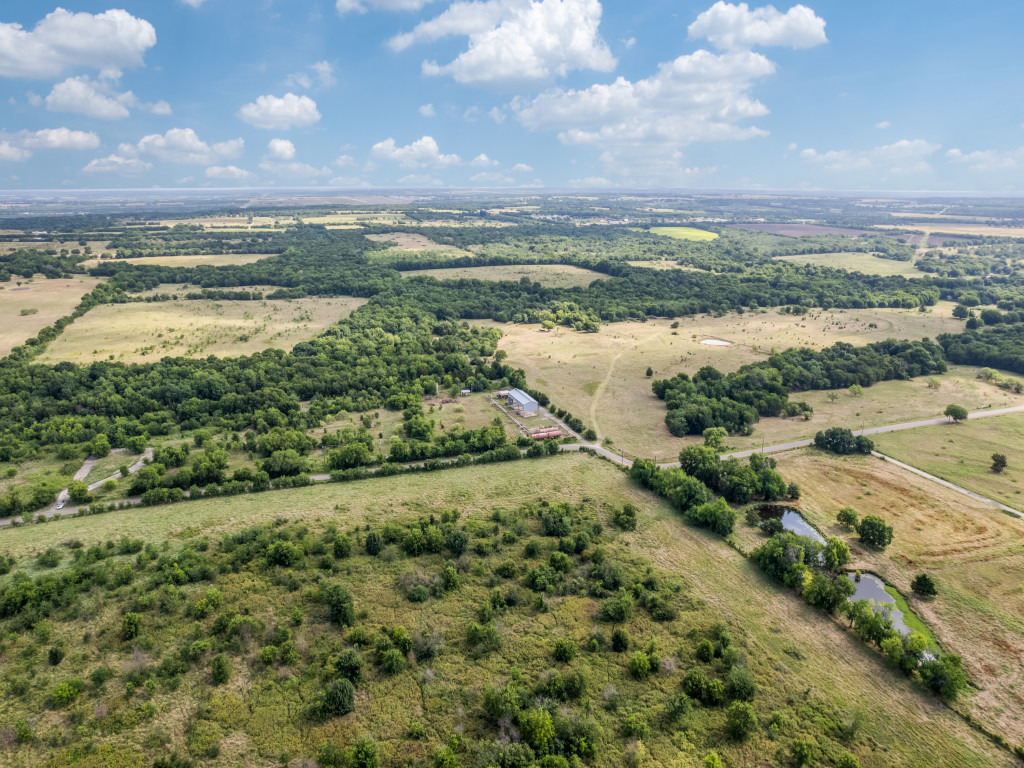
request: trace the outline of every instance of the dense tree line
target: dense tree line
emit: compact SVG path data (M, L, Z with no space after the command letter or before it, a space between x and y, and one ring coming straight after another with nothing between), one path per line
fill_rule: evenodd
M1024 374L1024 325L1016 324L1011 325L1002 324L975 330L968 330L961 334L943 334L937 337L938 343L942 346L949 361L956 364L983 366Z
M746 365L735 372L725 375L708 365L691 377L683 372L670 379L653 381L652 390L667 406L666 424L673 435L700 435L708 428L720 427L736 433L748 434L759 417L796 416L810 411L808 405L788 399L791 393L811 390L847 388L854 385L869 386L880 381L909 378L947 371L942 349L931 341L902 341L888 340L858 347L842 342L826 349L792 348L761 362Z

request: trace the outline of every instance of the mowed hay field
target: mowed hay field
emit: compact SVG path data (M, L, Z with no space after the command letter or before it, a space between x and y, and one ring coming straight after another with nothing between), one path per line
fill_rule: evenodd
M541 265L509 265L416 270L402 272L403 277L424 276L444 280L472 279L491 281L519 281L524 277L550 288L586 287L596 280L606 280L608 275L571 265L545 264Z
M680 319L678 329L671 329L672 320L605 324L594 334L578 333L561 327L545 333L536 326L498 324L505 335L498 347L509 352L508 364L525 369L529 385L548 394L556 405L566 408L630 455L667 457L678 453L684 442L671 436L664 425L665 405L651 393L651 380L644 375L648 366L653 367L653 379L667 379L682 371L691 375L707 364L727 373L745 364L766 359L773 347L780 351L793 346L823 347L841 341L859 345L892 337L916 339L962 330L962 322L950 317L951 305L934 308L929 312L887 309L819 311L802 316L783 315L774 310L763 313L730 314L719 318L703 316ZM853 407L853 413L868 411L872 388ZM699 343L710 338L729 341L731 346L712 346ZM934 409L930 402L922 413L930 416ZM902 414L901 407L878 406ZM813 401L811 394L797 398ZM754 432L759 446L761 431ZM805 432L807 423L797 429Z
M412 233L389 233L385 234L369 234L364 236L369 240L390 245L392 250L400 250L417 252L430 251L456 251L464 253L455 247L450 245L436 243L423 235Z
M297 343L315 336L365 303L364 299L339 297L265 301L216 301L206 300L106 305L95 308L67 328L39 358L40 362L55 363L63 361L82 363L111 359L122 362L154 362L165 356L235 356L259 352L269 348L289 350Z
M1023 512L1024 510L1024 460L1020 449L1024 447L1024 413L1016 413L902 432L874 436L877 450L898 460ZM1003 453L1008 459L1007 469L998 474L991 471L993 453Z
M972 768L1015 765L1013 759L967 725L949 709L887 666L882 658L839 625L766 580L744 557L719 539L684 525L667 504L636 486L614 466L587 456L567 455L554 458L276 492L261 495L205 500L172 506L125 511L0 532L1 546L20 561L51 545L55 538L82 540L86 547L122 536L159 540L205 535L215 542L224 532L277 519L335 524L342 529L367 522L377 526L392 518L408 519L441 508L458 508L466 519L488 520L496 509L512 510L535 499L578 502L588 498L611 506L631 502L639 508L637 532L616 535L670 576L683 579L687 594L704 602L701 612L711 611L731 629L749 663L787 688L799 688L801 698L789 704L812 712L820 706L835 707L842 719L859 719L860 735L872 743L872 751L857 749L863 767L954 765ZM728 766L759 765L765 756L749 743L724 743L722 750ZM677 760L657 765L695 766L703 759L681 735L674 740ZM595 621L582 615L573 631L586 633ZM767 704L779 693L765 685L758 697ZM387 606L370 606L372 616L388 610ZM785 731L782 745L799 734Z
M194 268L198 266L224 266L248 264L270 257L275 254L203 254L199 255L161 256L135 258L118 260L118 263L124 263L142 265Z
M928 624L945 650L961 654L972 681L981 689L958 706L1016 746L1024 740L1024 521L874 457L833 457L809 448L777 455L779 469L787 480L798 483L803 493L797 507L826 535L838 535L851 544L853 566L877 572L908 597L912 610ZM836 524L837 510L849 506L861 515L878 514L894 527L893 543L882 553L860 546L855 533ZM913 597L909 582L922 571L936 578L939 595L930 601Z
M714 240L720 236L717 233L693 227L652 227L649 231L653 234L669 237L676 239L704 242Z
M37 277L31 281L0 283L0 357L5 356L15 347L34 336L43 328L52 324L60 318L71 314L83 296L91 291L101 280L90 277L75 277L71 279L47 279ZM23 315L22 311L38 310L33 313Z
M914 268L913 262L879 258L868 253L850 252L839 252L824 254L807 254L776 257L776 261L784 261L800 264L808 264L848 270L872 275L893 276L901 275L910 278L918 278L925 274Z

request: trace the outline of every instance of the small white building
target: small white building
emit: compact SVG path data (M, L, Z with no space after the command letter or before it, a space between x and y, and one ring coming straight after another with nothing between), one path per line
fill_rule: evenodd
M539 404L534 398L524 391L519 389L513 389L508 392L508 405L516 411L523 414L525 416L538 414Z
M464 389L459 393L464 397L468 396L471 394L471 390L469 389Z

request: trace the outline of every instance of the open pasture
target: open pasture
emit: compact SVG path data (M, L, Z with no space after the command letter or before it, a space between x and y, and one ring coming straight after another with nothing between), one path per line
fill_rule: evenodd
M365 303L364 299L340 297L265 301L236 301L188 300L154 303L137 303L99 306L68 327L40 358L42 362L55 363L63 361L82 363L111 359L122 362L152 362L166 356L204 357L209 355L232 356L256 353L271 348L290 350L297 343L315 336Z
M878 229L917 229L926 230L932 233L968 236L980 236L1014 238L1024 237L1024 227L1002 226L992 226L980 223L976 224L952 223L929 221L922 222L906 221L896 225L879 225Z
M961 654L972 681L981 689L969 704L960 705L988 728L1003 735L1012 745L1024 741L1024 587L1024 521L874 457L833 457L810 448L776 455L780 470L788 481L797 482L803 492L797 508L826 535L837 535L850 543L854 567L876 572L907 596L912 610L927 623L945 650ZM883 553L861 545L853 531L838 525L835 514L843 507L852 507L860 515L877 514L895 529L892 543ZM914 597L909 584L921 571L929 574L938 582L938 597L926 600ZM750 539L749 547L763 539L740 522L740 536ZM917 430L898 434L918 436L930 430ZM1001 416L977 423L1000 422Z
M664 425L665 405L651 393L651 379L666 379L682 371L692 375L707 364L727 373L745 364L765 359L773 351L796 346L825 347L840 341L861 345L890 338L919 339L962 328L962 322L950 317L950 306L941 305L924 314L915 310L871 309L818 311L802 316L785 315L772 310L762 313L731 314L718 318L703 316L680 319L675 330L670 320L606 324L595 334L581 334L560 327L547 333L534 326L504 324L500 348L508 351L509 364L526 369L529 385L547 393L557 405L566 408L630 455L669 457L678 453L684 442L671 436ZM895 393L883 397L868 425L889 423L888 418L916 408L901 403L902 395ZM774 420L799 432L818 430L818 413L825 414L829 406L816 407L815 421ZM852 413L868 413L875 388L868 389L858 403L852 404ZM948 399L940 406L929 401L922 409L926 415L940 415ZM994 393L980 399L999 403L1000 391L986 384ZM700 342L708 339L729 341L729 346L711 346ZM760 444L764 421L751 439ZM906 389L915 393L926 386L921 382ZM646 368L653 367L653 378L645 377ZM796 397L813 402L812 395ZM958 391L951 383L946 392Z
M399 518L405 520L444 508L459 508L463 520L484 524L497 509L511 510L528 501L599 501L600 505L635 504L640 524L634 533L607 533L616 548L627 546L653 562L667 577L680 579L689 598L678 621L701 632L712 619L725 623L761 684L757 698L759 709L796 709L801 720L827 712L841 722L858 721L855 751L863 768L921 764L921 759L947 760L965 768L1013 765L1013 759L971 728L941 703L885 665L883 659L836 623L764 578L747 560L720 539L684 525L667 504L639 488L609 464L578 454L551 459L364 481L126 511L0 532L4 548L20 561L51 545L55 537L82 540L86 547L122 536L173 540L203 535L215 541L225 532L279 518L319 526L330 522L342 529ZM506 659L504 651L476 666L491 675L504 675L511 666L522 666L528 679L551 664L543 655L553 633L584 637L596 623L592 615L583 613L561 620L557 626L543 616L518 630L526 634L507 647L544 640L529 653ZM357 602L377 622L415 626L431 617L425 611L436 610L433 600L411 616L388 589L392 579L364 580L361 573L353 585ZM416 716L423 696L436 707L421 713L430 722L455 708L435 701L439 686L480 687L469 669L450 669L444 653L432 665L438 673L433 685L418 686L396 675L392 688L411 698ZM401 724L385 695L361 703L354 718L336 723L347 739L353 726L368 730L375 736L399 731ZM729 765L744 765L778 748L760 732L750 741L733 745L723 740L722 752ZM691 757L696 765L704 755L654 731L649 742L653 753ZM638 619L629 626L639 646L660 630ZM800 734L799 724L793 714L781 744ZM716 730L725 724L720 714L702 711ZM608 755L597 766L622 765L621 755ZM285 714L271 727L291 735ZM629 695L623 702L632 709L647 702ZM552 617L560 615L562 600L552 597ZM592 681L595 693L605 689L604 676ZM448 630L449 621L439 616L440 630ZM237 747L226 742L225 753ZM660 648L665 656L676 649Z
M776 261L784 261L797 264L806 264L843 269L872 275L889 276L899 275L910 278L919 278L924 274L915 269L912 262L879 258L868 253L854 252L839 252L827 254L806 254L776 257Z
M434 242L424 235L412 233L397 233L367 234L366 238L375 242L389 244L392 250L419 252L435 252L448 251L453 252L457 255L472 255L453 246Z
M775 223L763 223L751 222L731 225L735 228L796 237L811 235L822 235L829 234L846 235L852 237L857 237L864 234L871 234L871 230L855 229L795 222Z
M38 277L30 281L13 279L7 283L0 283L0 357L5 356L16 346L25 342L43 328L52 324L61 317L71 314L83 296L91 291L101 281L91 277L77 276L71 279L45 279Z
M510 265L413 270L402 272L404 277L421 276L433 277L438 280L474 279L492 281L519 281L524 277L533 282L538 282L546 287L555 288L586 287L596 280L608 279L606 274L570 265L543 264L541 265Z
M200 266L216 266L214 267L249 264L269 257L275 254L229 254L208 254L146 257L118 260L118 263L124 263L142 265L192 268Z
M705 242L715 240L720 236L717 233L693 227L677 226L679 227L652 227L649 231L653 234L659 235L676 239L700 242Z
M882 434L874 437L877 450L903 462L1020 511L1024 511L1024 458L1020 451L1024 444L1024 412L902 432ZM1007 468L999 474L991 471L993 453L1001 453L1008 458ZM963 406L970 408L966 401Z
M659 270L674 270L699 271L697 268L685 265L680 265L678 262L670 260L661 259L657 260L648 260L626 261L631 266Z

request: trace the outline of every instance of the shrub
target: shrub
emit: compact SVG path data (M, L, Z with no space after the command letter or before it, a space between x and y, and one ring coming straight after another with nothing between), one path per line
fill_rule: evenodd
M710 663L714 657L714 647L710 640L704 638L698 645L695 654L698 660L705 663Z
M756 714L752 705L746 702L737 701L732 704L727 711L726 718L726 728L731 737L739 740L743 739L757 728L758 723Z
M797 767L813 764L816 752L817 745L813 740L807 739L795 739L792 744L791 751L793 762Z
M353 649L346 649L339 654L333 665L338 675L355 683L359 682L362 678L364 663L363 659L359 652Z
M322 596L328 608L328 617L331 622L343 626L350 626L354 624L355 620L354 603L351 595L345 587L336 583L326 584L322 589Z
M355 690L352 682L345 678L334 681L324 692L316 708L318 716L324 719L346 715L355 710Z
M630 645L630 638L627 630L620 628L613 630L611 638L611 646L613 651L618 652L624 652L628 650Z
M61 647L53 646L48 651L48 662L51 666L55 666L59 665L66 655L64 651Z
M408 601L415 603L422 603L427 601L430 595L429 591L425 585L421 584L417 584L408 592Z
M336 559L344 559L350 557L352 548L351 540L345 535L339 534L335 539L333 543L333 554Z
M607 599L602 602L599 611L599 616L601 620L614 623L622 623L629 620L632 616L633 604L633 598L623 590L617 597Z
M675 722L689 714L692 708L692 702L689 696L684 693L680 692L669 697L666 706L666 714L669 722Z
M893 534L893 530L892 526L887 525L883 519L877 516L872 515L868 515L861 520L856 529L862 542L868 545L876 548L883 549L892 541Z
M80 680L74 679L60 684L56 688L52 694L52 700L55 707L60 708L64 708L70 705L84 689L84 683Z
M757 690L757 684L750 670L745 666L735 666L730 670L727 688L727 692L730 698L737 700L747 701L751 700L755 697Z
M122 621L122 635L126 641L134 639L139 635L141 628L142 618L140 614L131 612L124 615Z
M348 768L380 768L380 763L379 753L376 742L372 739L367 737L362 737L357 739L353 747L350 760L349 759Z
M567 663L574 659L578 651L576 643L572 639L563 638L556 641L554 645L553 655L556 661Z
M634 678L641 681L646 679L651 673L651 665L649 656L642 651L638 651L631 657L629 665L630 671Z
M624 723L624 731L626 735L631 738L641 739L648 738L650 733L650 729L646 721L639 715L634 713L627 716Z
M849 753L846 753L840 757L836 765L836 768L860 768L859 760L853 755Z
M376 532L372 532L367 535L365 545L365 550L368 555L375 556L379 554L383 546L381 536Z
M637 522L637 508L627 502L621 510L614 510L612 514L612 523L622 530L627 531L635 530Z
M383 651L379 656L378 662L381 669L385 674L392 675L396 674L405 670L407 662L405 656L398 650L393 648Z
M211 664L211 680L214 685L220 685L229 681L232 671L230 661L224 653L220 653L213 657Z
M918 595L922 597L934 597L937 593L937 588L934 580L925 573L920 573L911 583L911 589Z
M856 529L858 525L858 514L851 508L847 507L841 509L837 515L837 522L841 525Z

